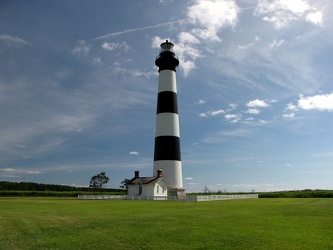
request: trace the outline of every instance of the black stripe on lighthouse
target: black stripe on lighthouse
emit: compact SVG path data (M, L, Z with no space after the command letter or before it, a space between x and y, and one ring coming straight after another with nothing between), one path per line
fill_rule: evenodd
M174 160L181 161L180 142L180 138L175 136L160 136L155 138L155 140L154 161L165 160Z
M164 91L159 93L158 92L157 106L157 114L161 113L165 113L165 112L169 113L173 113L178 114L177 93L170 91Z
M178 132L177 134L168 134L155 137L154 161L165 160L172 160L181 161L180 140L181 139L177 136ZM164 91L159 93L158 92L157 109L157 117L164 113L168 113L178 117L177 93L170 91ZM173 133L177 133L174 130Z

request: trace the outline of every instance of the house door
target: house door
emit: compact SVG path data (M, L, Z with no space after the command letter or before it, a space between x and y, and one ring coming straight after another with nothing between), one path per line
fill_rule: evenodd
M142 193L142 186L140 184L139 189L139 197Z

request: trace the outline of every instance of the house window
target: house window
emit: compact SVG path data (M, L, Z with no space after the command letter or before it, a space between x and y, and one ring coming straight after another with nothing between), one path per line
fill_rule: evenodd
M157 185L157 193L159 193L159 185Z

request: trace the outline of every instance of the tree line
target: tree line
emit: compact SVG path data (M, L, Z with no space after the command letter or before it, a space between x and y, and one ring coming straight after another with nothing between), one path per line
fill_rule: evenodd
M59 192L70 191L86 192L90 192L93 190L89 187L80 187L61 185L51 184L47 184L28 182L16 182L0 181L0 190L7 191L7 190L20 191L55 191ZM110 192L115 192L122 191L122 189L108 188L104 188L103 191Z

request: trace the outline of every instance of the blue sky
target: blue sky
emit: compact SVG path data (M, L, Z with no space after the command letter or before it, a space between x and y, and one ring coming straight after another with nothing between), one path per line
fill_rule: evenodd
M333 2L329 0L204 0L182 1L168 0L152 1L8 1L4 0L0 4L0 180L88 186L91 176L103 171L110 177L108 187L118 187L121 181L134 175L134 170L139 170L142 176L152 176L155 120L158 76L154 61L159 52L159 44L167 39L174 43L174 49L180 60L177 76L184 188L189 192L202 191L205 186L214 191L264 191L306 189L333 189L333 78L332 69L333 47Z

